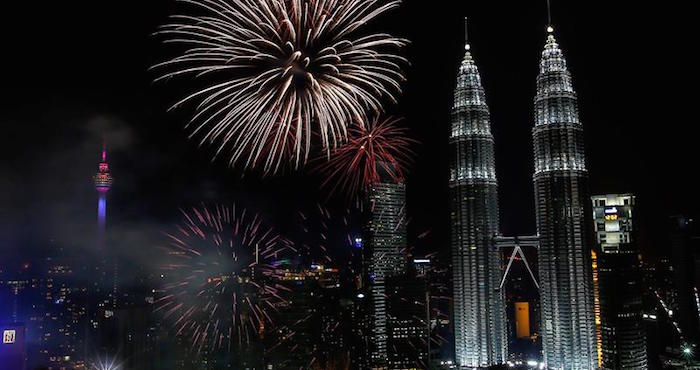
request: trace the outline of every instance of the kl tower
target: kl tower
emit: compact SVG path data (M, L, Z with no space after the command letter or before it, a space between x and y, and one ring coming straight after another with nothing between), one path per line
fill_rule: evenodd
M98 171L94 177L95 187L98 193L98 219L97 242L97 246L99 250L103 250L105 245L106 214L107 202L107 193L111 188L113 181L113 179L109 171L109 164L107 163L106 152L106 145L103 144L102 156L99 164Z

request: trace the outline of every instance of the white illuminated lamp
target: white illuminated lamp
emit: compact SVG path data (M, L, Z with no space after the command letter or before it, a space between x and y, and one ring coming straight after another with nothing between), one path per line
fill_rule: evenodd
M554 29L551 25L547 27L547 32L551 34L552 33L554 32Z
M468 51L471 49L470 44L465 44L465 50Z

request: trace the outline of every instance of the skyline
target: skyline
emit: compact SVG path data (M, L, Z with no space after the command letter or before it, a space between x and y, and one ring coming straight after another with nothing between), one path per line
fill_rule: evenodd
M352 75L366 61L363 46L340 42L357 60L332 59L337 50L295 44L285 51L275 41L296 35L292 27L285 29L270 15L268 54L252 63L232 58L251 69L248 77L219 76L230 83L272 75L264 84L267 110L256 108L256 92L242 87L245 109L226 103L239 119L224 118L223 142L245 138L233 159L263 155L265 163L229 163L229 157L217 158L216 146L202 145L184 125L201 111L195 106L169 107L203 86L200 79L161 82L154 68L174 51L155 32L188 5L161 0L146 4L112 4L107 7L50 4L37 12L35 26L9 41L8 78L0 105L0 122L8 133L0 143L0 246L5 253L0 269L1 286L23 289L28 282L5 279L48 273L30 288L53 290L52 268L67 272L76 285L63 297L20 310L39 314L39 306L58 310L68 303L96 317L90 326L84 314L85 335L120 330L126 315L147 312L140 335L165 329L151 308L170 276L162 271L169 234L190 208L204 222L196 207L230 207L259 215L296 255L287 259L272 253L274 274L262 274L295 298L268 305L288 323L305 323L312 315L338 323L347 314L354 319L337 339L347 347L348 365L357 350L359 363L392 366L408 359L396 348L453 326L454 360L464 366L488 366L528 357L542 344L543 361L554 367L591 368L601 350L601 308L610 302L608 256L594 253L592 194L634 194L636 259L625 262L644 272L628 279L646 286L643 304L634 309L635 324L660 333L664 324L656 324L660 304L679 335L651 341L648 348L671 342L650 364L675 350L692 357L696 311L700 306L692 261L700 261L692 217L700 214L694 128L682 86L688 78L682 51L686 32L676 9L554 2L551 23L547 23L547 1L510 5L462 3L431 7L408 1L361 28L381 45L411 41L398 57L379 54L379 60L406 57L408 66L399 71L377 70L406 78L398 104L379 103L382 78L374 75L359 83ZM367 155L362 172L337 174L357 183L338 192L316 157L300 169L276 161L315 152L320 149L305 139L329 123L334 133L349 127L357 139L346 145L344 163L379 149L384 157ZM220 247L221 237L190 226L198 246L177 245L171 256L188 250L200 261L182 269L182 284L194 283L190 298L203 294L192 272L199 271L212 296L229 299L220 286L231 277L247 282L245 273L205 271L202 260L217 266L226 259L196 252L205 242ZM508 253L497 249L519 240L538 240L537 263L539 298L535 297L522 267L512 276L501 277ZM284 346L266 349L277 326L270 317L250 326L259 336L251 362L303 360L284 356ZM388 129L376 137L343 121L350 117L363 121L352 109L381 105ZM541 317L524 343L512 337L512 308L518 300L533 301L528 316ZM231 54L259 46L245 37L256 27L253 1L235 3L252 17L244 27L226 30L243 38L233 42ZM100 292L113 263L113 307L90 309L90 292ZM431 312L431 278L453 294L439 294L441 308ZM323 257L302 251L309 234L319 233ZM314 22L287 9L292 2L279 4L281 16L314 28ZM425 310L403 306L397 292L425 299ZM239 297L250 305L264 293L255 282ZM312 334L300 330L300 346L316 360ZM194 320L187 324L204 344L210 326ZM273 116L276 111L282 121L319 124L315 128L296 126L291 135ZM309 81L326 78L324 87L339 95L324 99ZM347 102L344 89L361 89L376 83L360 93L364 102ZM345 224L337 228L305 216L309 211ZM332 63L351 72L338 89ZM296 335L294 324L279 332L283 342ZM214 316L220 304L213 298L202 306ZM212 330L220 343L226 335L216 319ZM316 303L340 306L333 313L316 310ZM415 357L431 360L430 344ZM103 352L120 341L115 337L101 344ZM679 219L677 230L668 226L677 214L691 216ZM346 357L328 348L325 359ZM218 105L216 91L202 104ZM406 169L384 163L399 157ZM326 9L311 9L324 23ZM424 269L416 262L424 259L436 269ZM149 339L161 346L162 332ZM468 41L462 19L469 17ZM672 312L680 312L682 332ZM340 110L329 112L323 107L336 104ZM613 224L595 225L612 232ZM296 141L293 154L286 140ZM446 356L443 337L439 356ZM88 296L82 305L76 293ZM94 272L104 276L91 283Z

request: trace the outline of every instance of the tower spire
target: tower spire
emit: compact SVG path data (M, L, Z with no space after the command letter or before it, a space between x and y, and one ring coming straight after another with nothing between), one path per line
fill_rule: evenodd
M107 154L106 145L106 140L103 136L103 140L102 157L102 161L103 163L106 162L106 152Z
M464 23L465 41L465 50L469 51L470 49L469 39L468 24L468 17L465 16L464 19Z
M464 22L465 40L465 46L467 49L468 50L469 45L469 41L468 22L468 17L465 16L464 18Z
M547 8L547 32L551 34L552 33L554 32L553 23L552 25L551 6L551 0L546 0Z

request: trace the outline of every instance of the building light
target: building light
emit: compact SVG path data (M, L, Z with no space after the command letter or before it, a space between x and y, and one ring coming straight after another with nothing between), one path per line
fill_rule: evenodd
M3 333L3 344L14 344L16 339L16 331L14 330L4 330Z

